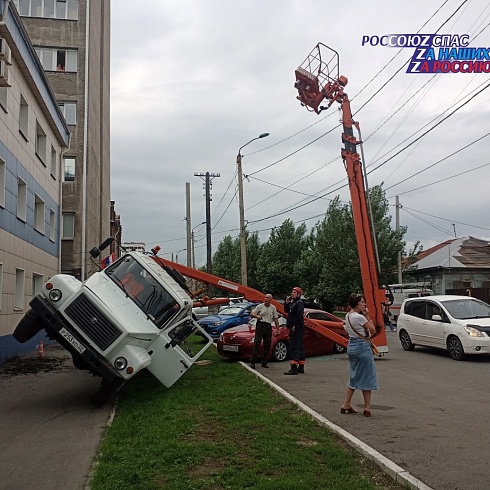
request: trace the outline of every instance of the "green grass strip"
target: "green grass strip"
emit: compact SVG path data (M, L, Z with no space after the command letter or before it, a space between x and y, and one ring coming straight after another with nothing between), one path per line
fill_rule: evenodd
M166 389L146 371L140 374L126 385L120 396L115 418L105 435L99 451L90 484L91 490L152 490L157 489L188 490L257 489L261 490L326 489L338 490L399 489L398 485L367 460L351 450L326 428L319 425L309 416L287 401L239 364L222 360L211 346L203 357L212 361L206 365L194 365L171 389Z

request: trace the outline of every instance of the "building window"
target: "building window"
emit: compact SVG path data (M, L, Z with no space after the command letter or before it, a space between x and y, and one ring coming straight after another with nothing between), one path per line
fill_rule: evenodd
M41 17L50 18L74 20L78 20L78 14L79 0L13 0L21 16Z
M62 239L67 240L72 240L75 238L74 233L75 218L75 214L71 213L63 213L62 218Z
M56 215L54 210L50 209L50 213L49 230L49 237L50 241L54 242L55 240L55 231L56 219Z
M25 271L22 269L16 269L15 285L14 308L16 310L23 310L24 306L24 293Z
M73 157L67 157L65 158L64 159L64 175L63 179L65 182L74 181L75 179L75 158Z
M56 177L57 175L57 154L55 149L51 144L51 167L50 172L53 177Z
M0 87L0 105L6 113L7 111L7 99L8 91L6 87Z
M3 284L3 263L0 263L0 312L2 308Z
M4 160L0 158L0 207L5 207L5 203L6 183L6 164Z
M58 102L58 105L68 125L76 125L76 109L77 107L76 102Z
M26 140L28 139L28 106L27 102L23 96L21 95L20 105L19 122L19 130Z
M17 208L17 217L23 221L26 222L27 199L27 186L25 181L18 176L18 185Z
M36 155L40 158L44 165L46 165L47 140L45 131L43 130L38 121L36 121L36 130L35 151Z
M45 234L45 204L43 200L36 193L35 195L34 221L35 228L39 233Z
M41 290L44 283L44 278L42 274L33 273L32 286L32 297L34 297L38 294L39 294Z
M35 50L45 71L70 72L77 72L77 58L78 54L76 50L49 48L36 47Z

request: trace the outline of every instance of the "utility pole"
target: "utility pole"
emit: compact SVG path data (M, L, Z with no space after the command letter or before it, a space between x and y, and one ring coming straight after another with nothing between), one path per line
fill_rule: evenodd
M399 211L402 206L399 201L399 196L396 196L396 205L395 203L396 211L396 230L398 233L400 226L400 222ZM402 254L401 249L398 253L398 283L402 285L402 268L401 264L402 260Z
M192 260L191 239L191 224L190 201L190 183L186 182L186 227L187 249L187 267L192 267Z
M211 238L211 215L210 208L211 196L210 192L211 184L211 180L216 177L220 177L220 173L212 173L208 172L204 173L197 173L197 172L193 174L202 178L204 177L205 185L204 183L205 190L206 212L206 230L207 252L207 272L211 274L212 272L212 261Z

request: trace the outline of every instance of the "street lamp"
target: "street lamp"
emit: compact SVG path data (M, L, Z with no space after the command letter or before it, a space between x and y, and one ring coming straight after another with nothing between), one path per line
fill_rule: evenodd
M191 235L191 248L192 262L192 266L194 269L196 268L195 259L194 231L196 228L207 223L206 221L205 221L201 223L192 228Z
M247 270L246 247L246 234L244 212L243 187L242 165L241 163L242 159L241 150L255 140L269 136L269 133L261 133L258 137L254 138L240 148L238 152L237 159L238 182L239 196L240 227L240 240L241 262L241 279L242 285L247 286Z

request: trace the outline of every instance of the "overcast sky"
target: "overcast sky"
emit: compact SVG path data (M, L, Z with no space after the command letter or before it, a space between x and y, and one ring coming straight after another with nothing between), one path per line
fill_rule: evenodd
M296 100L295 71L319 42L339 52L341 73L350 80L346 88L354 116L360 124L370 187L383 182L395 225L395 195L401 202L400 223L409 227L405 238L409 246L419 239L426 249L456 235L490 239L489 199L490 155L490 116L490 73L407 74L406 63L414 54L415 49L362 45L363 36L381 36L389 34L469 34L469 46L490 48L490 7L486 0L409 1L391 0L337 2L313 0L149 0L142 2L119 0L112 2L111 85L111 192L123 225L123 241L145 242L148 250L159 243L165 257L186 261L185 184L191 183L191 226L195 227L197 267L206 263L205 221L204 181L194 172L221 174L212 180L211 214L213 253L225 235L239 236L239 219L236 168L237 150L262 132L270 132L270 137L254 141L243 150L244 191L245 213L249 231L260 231L261 241L267 240L270 230L288 218L311 229L322 218L332 198L339 195L343 202L350 201L345 170L341 158L341 131L337 104L317 115L308 111ZM399 152L429 129L426 136Z

